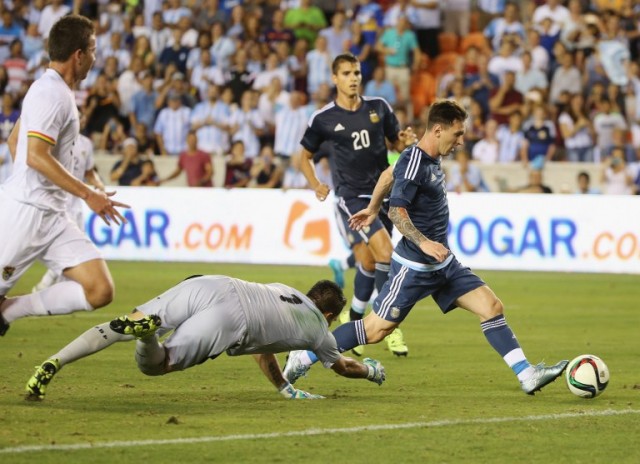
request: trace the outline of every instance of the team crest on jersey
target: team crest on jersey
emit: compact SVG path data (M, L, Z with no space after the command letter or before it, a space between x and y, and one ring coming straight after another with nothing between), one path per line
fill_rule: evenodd
M400 308L396 307L392 307L390 313L390 314L393 319L397 319L400 315Z
M15 267L11 266L5 266L3 269L2 276L3 280L7 281L14 273L16 269Z
M380 119L377 113L373 110L371 110L369 116L372 123L377 123L381 120Z

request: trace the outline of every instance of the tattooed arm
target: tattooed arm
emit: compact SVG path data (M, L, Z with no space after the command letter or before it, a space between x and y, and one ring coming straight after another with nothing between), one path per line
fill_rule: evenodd
M389 211L389 217L400 232L405 237L420 248L424 253L434 258L439 262L443 262L449 254L449 250L440 243L430 240L416 228L410 218L406 209L401 207L391 207Z

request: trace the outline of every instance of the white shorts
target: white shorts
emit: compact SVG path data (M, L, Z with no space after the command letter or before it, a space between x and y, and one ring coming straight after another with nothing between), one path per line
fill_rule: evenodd
M227 276L206 276L198 278L190 278L171 288L161 295L135 308L146 315L158 315L162 320L162 332L174 330L163 343L169 358L169 364L172 370L182 370L204 362L219 355L242 341L247 331L246 321L237 292Z
M102 259L100 252L87 236L67 214L41 209L16 201L0 190L0 209L2 220L0 227L0 295L6 295L25 271L37 260L42 261L46 267L59 274L64 270L94 259Z

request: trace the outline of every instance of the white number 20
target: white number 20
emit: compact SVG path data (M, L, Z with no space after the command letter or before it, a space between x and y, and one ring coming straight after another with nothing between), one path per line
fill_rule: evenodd
M368 131L366 129L359 132L352 132L351 137L354 139L353 144L354 150L361 150L362 148L366 148L370 146L370 139Z

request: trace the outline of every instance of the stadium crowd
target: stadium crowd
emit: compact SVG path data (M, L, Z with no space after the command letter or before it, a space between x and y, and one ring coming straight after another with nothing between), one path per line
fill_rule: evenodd
M479 166L512 163L529 172L530 183L519 189L500 183L502 191L550 192L541 179L546 163L596 163L601 166L600 191L589 186L589 174L566 180L579 192L625 194L640 193L640 22L639 0L526 0L515 2L499 0L212 0L74 0L7 0L1 2L0 49L0 183L7 175L11 165L6 140L20 114L21 101L31 83L47 69L47 37L53 22L74 10L94 20L97 31L97 62L75 93L77 104L86 120L83 131L92 141L96 152L124 154L113 161L111 181L125 185L159 185L185 171L190 186L212 186L213 158L225 157L225 187L303 188L307 183L298 170L301 139L311 114L332 100L331 62L335 56L349 50L362 61L363 95L384 97L394 108L402 126L412 126L419 135L424 131L426 110L436 98L454 98L470 113L465 148L447 168L448 187L454 191L487 191ZM153 161L158 156L175 157L176 171L162 178L154 170ZM317 158L319 177L329 178L325 151Z

